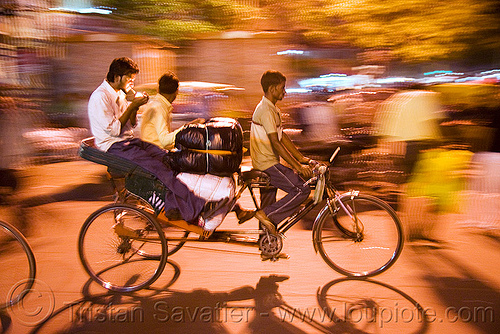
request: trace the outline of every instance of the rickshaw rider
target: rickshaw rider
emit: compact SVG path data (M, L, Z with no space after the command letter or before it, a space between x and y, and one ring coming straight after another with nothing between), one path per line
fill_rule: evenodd
M257 211L255 217L269 230L273 232L277 224L291 215L310 194L310 189L303 179L309 179L312 175L312 169L307 165L313 161L302 155L287 135L283 130L281 115L280 109L275 104L284 98L285 92L286 77L278 71L266 71L261 78L261 84L264 95L253 113L250 136L250 151L253 168L266 172L269 176L272 188L268 189L261 188L261 210ZM276 202L277 189L284 191L288 194ZM286 167L280 163L280 158L284 159L293 169Z

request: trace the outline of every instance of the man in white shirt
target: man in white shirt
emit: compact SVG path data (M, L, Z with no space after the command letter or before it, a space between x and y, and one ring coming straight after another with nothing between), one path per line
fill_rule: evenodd
M181 182L176 178L173 172L162 162L166 152L157 146L133 137L133 128L136 124L136 119L138 108L148 102L148 95L132 96L130 104L126 99L126 94L132 91L136 75L139 71L137 64L131 58L123 57L114 59L111 64L106 78L103 82L91 95L88 106L88 112L91 130L95 138L95 144L99 149L131 161L153 174L170 190L166 192L164 211L178 210L182 218L188 222L195 224L203 224L202 213L207 216L216 211L220 206L225 205L224 201L206 203L204 199L196 196Z

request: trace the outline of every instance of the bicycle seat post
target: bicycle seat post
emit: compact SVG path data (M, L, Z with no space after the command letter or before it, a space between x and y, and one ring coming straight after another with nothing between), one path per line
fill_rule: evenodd
M124 202L126 195L125 180L125 176L122 175L115 172L109 168L108 168L107 172L107 176L111 183L114 191L113 198L114 196L114 202Z

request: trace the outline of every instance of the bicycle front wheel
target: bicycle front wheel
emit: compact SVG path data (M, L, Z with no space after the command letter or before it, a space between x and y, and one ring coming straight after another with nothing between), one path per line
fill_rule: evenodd
M36 269L36 262L32 250L23 234L10 224L0 221L0 262L2 265L0 272L0 310L6 307L12 306L18 303L31 289L35 281Z
M79 235L78 248L80 259L85 269L93 280L108 290L123 292L135 291L146 287L153 283L161 274L167 262L167 245L164 233L159 225L151 214L139 208L126 204L110 204L98 210L89 216L83 225ZM155 254L154 259L149 256Z
M336 214L332 214L327 205L320 212L313 228L313 241L317 250L328 265L335 270L343 275L365 277L377 275L388 269L395 263L403 248L403 236L401 224L397 215L390 206L378 198L367 195L352 196L346 195L340 198L342 205L338 202L339 209Z

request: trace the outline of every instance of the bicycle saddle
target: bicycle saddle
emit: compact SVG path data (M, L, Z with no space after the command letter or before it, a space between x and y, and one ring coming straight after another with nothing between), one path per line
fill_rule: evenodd
M266 173L262 171L254 169L252 169L248 171L241 172L241 175L243 182L249 184L249 183L268 186L270 181L269 175Z

